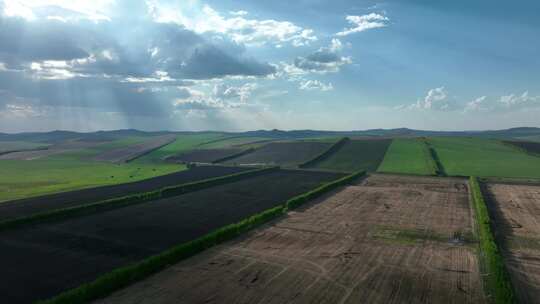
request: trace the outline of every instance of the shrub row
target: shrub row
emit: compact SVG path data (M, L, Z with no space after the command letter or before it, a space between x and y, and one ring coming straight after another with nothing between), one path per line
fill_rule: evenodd
M425 138L420 139L424 142L425 148L426 157L427 157L430 163L430 166L432 170L434 175L439 176L447 176L441 161L436 151L431 145L426 138Z
M298 167L301 168L305 168L313 166L317 163L322 161L326 159L331 156L331 155L337 151L351 139L347 137L343 137L338 141L331 146L325 151L320 154L314 158L306 162L299 165Z
M85 215L108 210L174 196L210 187L232 182L249 177L267 173L279 169L278 167L269 167L271 168L256 169L207 179L178 185L165 187L161 189L147 192L132 194L126 196L109 199L93 203L59 209L43 212L28 216L2 221L0 223L0 231L38 222L54 220L58 220L70 217Z
M516 303L516 299L509 275L503 261L503 258L493 236L489 214L479 183L476 177L470 177L469 181L470 189L474 206L480 243L480 253L481 263L487 272L485 279L487 290L490 293L494 303Z
M358 172L325 184L313 190L288 200L285 204L280 205L257 214L236 223L225 226L194 240L178 245L157 255L152 256L134 264L114 270L100 277L94 281L63 293L49 300L41 302L43 304L86 303L96 299L104 297L118 290L143 279L173 264L190 257L211 247L234 238L242 233L261 225L284 214L290 209L294 208L337 187L348 183L364 174L364 172Z

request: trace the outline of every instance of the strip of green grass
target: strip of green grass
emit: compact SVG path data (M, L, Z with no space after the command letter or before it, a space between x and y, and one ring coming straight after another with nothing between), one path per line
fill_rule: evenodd
M508 146L496 140L477 138L436 137L428 139L430 143L435 150L447 174L453 176L505 177L520 178L540 178L540 158L535 156L530 155Z
M478 236L480 243L480 254L481 264L487 274L484 277L486 290L490 295L490 297L494 303L516 303L516 297L513 290L509 275L504 264L503 258L493 236L489 214L485 201L482 194L478 180L474 177L470 177L469 182L478 230Z
M348 172L354 172L359 170L372 171L376 171L382 161L391 141L389 140L349 140L341 148L327 158L315 165L316 168Z
M104 297L118 290L143 279L175 263L188 258L209 248L234 238L243 233L259 226L286 213L290 209L295 208L338 187L349 183L365 174L364 172L357 172L321 186L289 200L282 205L275 207L254 215L237 223L231 224L218 229L202 237L189 242L178 245L162 253L153 256L131 265L114 270L100 277L94 281L63 293L49 300L40 303L44 304L72 304L87 303L93 300Z
M299 165L298 167L303 168L311 167L316 165L316 164L320 163L329 158L340 149L348 142L351 140L347 137L343 137L337 141L325 151L320 154L312 159L304 163Z
M435 168L428 150L426 148L425 144L422 140L414 138L402 138L393 140L384 157L384 159L377 171L381 172L409 174L424 175L436 175Z
M0 221L0 231L29 224L45 221L59 220L76 216L80 216L127 206L179 195L198 190L235 181L276 170L277 167L256 169L208 179L167 187L149 192L137 193L87 204L44 212L25 217L8 220L4 221Z
M40 159L38 160L0 160L0 202L10 200L79 189L137 181L153 177L184 170L185 166L176 164L156 163L140 163L114 164L110 163L69 159Z

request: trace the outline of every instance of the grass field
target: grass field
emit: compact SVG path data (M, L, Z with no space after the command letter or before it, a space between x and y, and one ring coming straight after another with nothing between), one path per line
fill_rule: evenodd
M66 158L59 159L48 159L27 161L23 160L0 160L0 167L3 171L0 175L0 202L3 201L83 188L129 182L140 180L181 170L186 167L175 164L149 164L141 163L115 164L100 162L83 161Z
M434 138L430 138L429 141L435 149L445 170L448 175L454 175L490 177L540 178L540 157L532 156L524 152L495 140L477 138L439 137Z
M269 138L259 137L238 137L228 138L226 137L221 140L202 145L198 148L205 149L215 149L228 148L240 145L244 148L252 146L259 146L265 144L265 142L260 143L258 142L269 140Z
M190 150L206 142L214 140L224 136L219 133L202 133L200 134L179 135L175 141L169 144L146 155L141 157L134 161L136 163L151 163L160 162L168 156L174 155L182 152Z
M103 143L95 146L80 148L82 149L74 149L71 151L53 155L47 157L46 159L55 160L89 160L94 157L107 151L113 150L127 146L141 143L148 139L149 137L135 136L128 137Z
M352 140L347 142L344 146L325 160L315 165L316 168L341 171L350 172L362 170L371 171L375 171L378 167L384 156L391 140Z
M426 175L431 175L435 174L431 159L426 149L425 143L417 139L411 138L406 139L394 139L387 152L382 163L381 164L378 169L379 172L387 172Z

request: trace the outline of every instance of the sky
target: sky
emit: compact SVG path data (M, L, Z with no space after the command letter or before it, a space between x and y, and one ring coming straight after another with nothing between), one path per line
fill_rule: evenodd
M250 0L92 0L0 0L0 132L18 132L64 130L87 131L122 129L197 131L202 130L235 131L274 129L360 130L379 128L406 128L437 130L484 130L525 126L540 127L540 17L540 3L536 0L515 1L341 0L254 1Z

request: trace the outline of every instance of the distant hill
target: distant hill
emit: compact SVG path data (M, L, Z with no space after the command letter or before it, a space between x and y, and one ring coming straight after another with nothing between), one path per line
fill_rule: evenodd
M149 132L132 129L90 132L86 133L70 131L59 131L22 133L12 134L0 133L0 141L22 141L44 143L55 143L70 140L93 141L107 141L130 136L136 136L140 137L170 134L192 134L212 132L225 134L231 136L241 136L260 137L280 139L292 139L322 137L337 136L365 136L388 137L408 137L431 136L474 136L491 138L540 139L540 128L530 127L519 127L509 129L497 130L475 131L441 131L417 130L405 128L387 129L354 130L350 131L299 130L259 130L243 132L223 132L215 131L193 132L184 131L184 132L169 131Z

